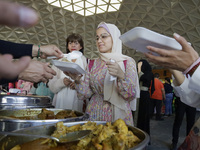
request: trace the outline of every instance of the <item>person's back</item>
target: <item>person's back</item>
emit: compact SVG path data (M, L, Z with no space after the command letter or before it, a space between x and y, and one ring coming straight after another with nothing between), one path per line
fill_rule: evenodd
M149 111L150 93L153 93L154 91L154 77L152 71L152 69L150 65L147 60L142 59L138 61L138 72L140 87L140 96L138 109L137 126L137 127L146 132L150 135L150 120ZM149 90L149 89L151 85L151 90Z
M162 100L163 98L163 94L162 89L164 89L163 83L157 78L155 78L154 81L155 90L153 94L151 96L152 99Z
M154 107L156 107L156 120L164 120L161 118L161 114L162 100L166 99L165 98L165 92L163 83L159 80L159 75L160 74L156 73L154 75L154 84L155 90L151 96L150 103L150 116L152 119L154 112Z

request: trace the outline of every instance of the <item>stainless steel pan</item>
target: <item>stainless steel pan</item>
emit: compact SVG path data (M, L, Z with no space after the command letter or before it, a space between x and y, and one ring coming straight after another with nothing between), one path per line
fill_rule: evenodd
M61 121L66 122L84 121L85 120L89 118L88 114L82 113L83 112L74 111L77 116L77 117L62 119L56 119L38 120L25 120L15 119L3 118L1 119L0 117L0 131L11 131L18 130L24 128L35 126L39 126L40 125L56 123ZM35 116L40 113L41 113L42 109L43 108L35 108L31 109L30 107L30 109L12 110L0 110L0 116L13 116L13 115L17 117L26 116ZM46 109L54 112L54 115L63 110L69 111L69 112L73 110L66 109L62 109L48 108Z
M20 137L20 138L16 136L3 136L0 140L1 149L4 150L9 150L13 147L18 144L21 144L38 138L32 137ZM39 126L35 127L32 127L21 130L16 131L16 132L32 134L43 134L50 135L53 133L56 128L55 129L55 124L51 124L47 125ZM131 131L139 138L143 141L136 146L130 149L131 150L145 150L148 144L149 140L149 138L148 134L141 130L135 127L129 126L128 126ZM65 126L71 126L79 124L83 125L82 124L86 123L86 121L82 121L80 122L74 122L64 123ZM102 124L104 125L107 123L103 121L94 121L98 124Z
M35 108L54 108L54 106L52 106L52 101L50 97L46 96L38 96L34 95L28 96L29 95L24 96L16 95L0 95L0 110L14 109L18 109Z

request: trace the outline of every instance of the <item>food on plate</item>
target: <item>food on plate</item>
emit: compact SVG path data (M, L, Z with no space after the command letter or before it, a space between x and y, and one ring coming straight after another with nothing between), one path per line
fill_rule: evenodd
M72 62L70 61L65 57L64 56L61 60L61 61L66 62Z
M126 150L135 146L139 144L141 141L138 137L133 134L133 132L128 129L128 127L122 119L117 119L114 123L108 122L104 125L102 124L98 124L95 122L88 121L88 122L82 125L78 124L79 125L69 126L71 127L64 126L63 122L58 122L56 125L56 129L52 135L52 136L57 137L63 136L67 133L82 130L90 130L92 131L89 135L77 142L61 144L56 142L56 141L49 139L42 139L42 138L19 145L17 145L10 150L28 150L26 149L33 150L37 149L48 150Z
M41 113L37 114L39 115L33 116L19 116L21 117L15 116L9 116L9 117L14 119L29 120L39 120L54 119L64 119L68 118L77 117L77 116L74 111L63 110L58 112L57 114L54 114L54 112L50 110L45 109L47 108L42 108Z

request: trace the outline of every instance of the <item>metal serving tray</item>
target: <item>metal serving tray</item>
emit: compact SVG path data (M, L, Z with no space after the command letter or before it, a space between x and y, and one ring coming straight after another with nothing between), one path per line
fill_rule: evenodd
M84 121L85 120L89 118L89 115L81 112L75 111L74 110L75 114L79 117L68 118L64 119L55 119L37 120L30 120L12 119L1 119L0 117L0 131L12 131L21 129L29 127L42 125L56 123L61 121L66 122ZM31 109L30 107L30 109L12 110L0 110L0 116L13 116L13 115L17 117L28 116L35 116L42 112L42 108L35 108ZM65 109L60 109L50 108L46 108L46 109L54 112L54 114L56 114L61 111L65 110L69 112L73 110Z
M4 135L0 140L1 149L4 150L9 150L13 147L18 144L23 144L23 143L31 141L36 139L38 138L32 137L20 137L20 138L16 136L10 136ZM14 131L16 132L32 134L41 134L51 135L55 130L56 129L55 124L48 124L50 125L45 125L34 127L27 128L22 130ZM135 127L129 126L128 126L131 131L139 138L143 141L136 146L130 149L131 150L145 150L149 142L149 135L143 131ZM64 123L65 126L71 126L79 124L83 125L88 121L82 121L80 122L72 122ZM104 121L93 121L96 122L97 124L101 124L105 125L107 123Z
M34 95L28 96L29 95L24 96L18 95L0 95L0 110L3 109L3 110L10 109L17 109L34 108L53 108L52 103L52 101L50 97L46 96L38 96Z

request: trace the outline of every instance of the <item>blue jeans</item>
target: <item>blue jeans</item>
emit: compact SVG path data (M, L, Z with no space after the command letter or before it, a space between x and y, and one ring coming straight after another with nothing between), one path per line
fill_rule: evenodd
M166 94L165 105L165 115L172 115L172 103L173 97L173 93L168 93Z

